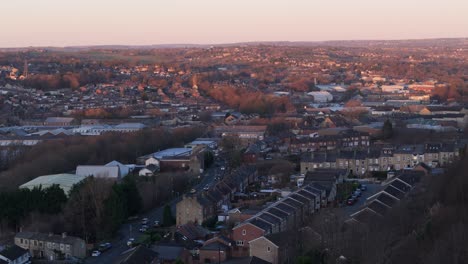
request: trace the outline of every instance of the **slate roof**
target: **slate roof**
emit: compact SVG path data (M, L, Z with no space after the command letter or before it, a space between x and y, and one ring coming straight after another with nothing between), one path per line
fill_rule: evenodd
M20 247L16 245L11 245L13 246L8 247L2 251L1 250L0 255L10 260L11 261L13 261L28 253L29 251Z
M318 195L319 194L315 194L304 190L301 190L297 192L298 194L308 198L312 200L315 200Z
M270 232L272 227L271 224L268 223L263 220L256 218L255 219L251 219L249 222L254 225L262 229L267 232Z
M353 218L357 221L361 222L362 223L368 223L374 218L379 215L367 209L365 209L360 211L354 215L353 214Z
M390 207L391 207L398 201L394 198L393 198L387 194L383 193L382 193L377 197L377 201L378 200L386 205Z
M407 172L400 176L398 176L398 178L406 183L411 184L409 185L414 186L419 181L421 177L424 173L419 171L420 172L414 171L410 171L412 172Z
M401 200L405 195L405 193L401 191L390 185L391 186L387 186L384 190L384 191L397 198Z
M411 188L406 184L401 181L397 180L395 180L390 183L390 186L392 186L397 189L398 189L403 192L408 192Z
M301 203L292 199L288 198L285 199L281 201L281 202L285 203L299 209L302 207L303 203Z
M289 196L291 198L300 202L304 203L304 204L308 203L313 199L309 199L295 193L293 193L293 194Z
M272 224L274 224L276 225L281 223L281 220L276 217L269 214L261 213L263 214L258 215L257 218L258 218Z
M283 203L278 203L278 204L273 207L275 207L285 212L292 214L293 214L297 211L293 207L287 204Z
M375 201L372 201L367 207L378 214L382 216L387 212L389 208L388 207L384 205L379 202Z
M289 215L291 214L286 212L276 209L278 208L272 207L268 209L265 211L271 214L284 219L285 218Z

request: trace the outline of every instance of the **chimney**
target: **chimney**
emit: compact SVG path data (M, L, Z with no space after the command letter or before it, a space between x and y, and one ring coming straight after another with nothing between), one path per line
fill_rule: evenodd
M63 239L67 237L67 233L65 231L64 233L63 231L62 236Z

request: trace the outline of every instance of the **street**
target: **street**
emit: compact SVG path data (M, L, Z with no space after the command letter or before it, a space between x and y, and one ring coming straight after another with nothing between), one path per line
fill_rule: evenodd
M369 183L363 183L367 186L367 190L362 192L362 195L355 204L351 205L347 205L346 204L344 209L346 213L347 218L348 217L363 208L366 202L367 198L373 195L382 189L382 188L381 184Z
M129 249L126 242L131 238L135 238L136 242L141 235L143 234L138 231L141 226L141 219L147 217L150 227L156 220L163 224L163 213L165 205L155 208L144 214L140 215L140 217L132 222L123 224L119 230L116 238L111 241L113 247L104 252L99 257L89 257L85 259L85 263L94 264L111 264L125 251ZM215 163L202 174L201 182L192 188L198 192L202 190L205 186L214 184L216 176L223 178L224 172L225 171L220 169L226 165L225 160L220 159L216 159ZM180 202L181 197L175 197L168 204L170 205L173 217L175 217L176 213L176 205L179 200Z

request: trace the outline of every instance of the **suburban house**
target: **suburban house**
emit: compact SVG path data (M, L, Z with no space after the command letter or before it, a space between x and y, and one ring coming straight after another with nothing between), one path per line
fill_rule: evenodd
M44 189L50 187L54 185L58 185L64 192L68 196L70 192L74 185L78 184L84 180L87 176L81 176L73 174L55 174L53 175L48 175L40 176L26 183L22 184L19 188L27 188L31 190L35 188L40 188Z
M287 263L293 261L292 259L288 259L293 255L294 250L294 246L298 245L298 237L295 238L289 234L285 233L278 233L272 234L266 236L262 236L253 240L249 242L250 250L249 255L254 256L269 262L273 264L278 264Z
M243 222L232 228L231 235L231 239L235 241L235 246L232 254L236 257L244 257L249 255L249 243L253 240L267 235L274 234L296 229L301 227L308 217L315 213L320 207L320 202L322 193L315 188L307 185L289 194L284 198L268 206Z
M206 241L203 246L199 248L199 257L200 263L219 263L223 262L232 257L232 252L231 251L234 241L224 236L217 236Z
M189 223L194 223L201 224L208 219L215 216L215 206L213 202L203 193L197 193L193 194L188 194L184 195L182 200L176 204L176 222L177 226L183 225Z
M150 164L146 166L139 171L139 176L154 176L158 171L159 173L160 169L158 165L152 164Z
M50 261L63 259L67 259L71 257L83 258L86 257L86 244L84 240L80 238L69 236L64 233L61 235L47 234L35 232L20 232L15 235L14 241L15 245L27 250L28 250L33 258L45 259Z
M29 251L16 245L12 245L7 247L1 251L0 252L0 263L5 264L30 264L31 262L31 256L29 252Z

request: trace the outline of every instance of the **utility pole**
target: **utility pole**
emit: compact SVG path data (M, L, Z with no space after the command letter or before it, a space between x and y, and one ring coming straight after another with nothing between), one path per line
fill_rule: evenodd
M218 264L222 263L221 262L221 248L218 240Z

